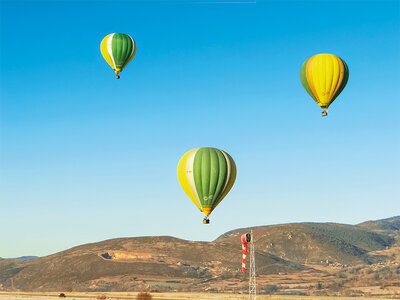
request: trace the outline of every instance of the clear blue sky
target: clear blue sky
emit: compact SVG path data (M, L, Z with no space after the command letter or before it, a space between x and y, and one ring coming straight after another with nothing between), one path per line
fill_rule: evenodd
M46 255L77 245L111 238L150 235L169 235L191 240L212 240L228 230L250 226L302 221L356 223L400 214L399 171L400 1L257 1L253 3L217 3L201 1L1 1L0 72L0 258L24 255ZM213 146L227 151L236 161L238 174L235 186L212 215L210 226L202 225L202 215L181 189L176 176L177 162L186 151L200 146ZM301 65L309 57L318 53L331 53L342 57L350 68L350 77L346 88L332 106L328 117L322 119L321 111L301 86L299 75ZM118 80L100 54L99 45L103 37L112 32L127 33L134 37L138 46L137 55Z

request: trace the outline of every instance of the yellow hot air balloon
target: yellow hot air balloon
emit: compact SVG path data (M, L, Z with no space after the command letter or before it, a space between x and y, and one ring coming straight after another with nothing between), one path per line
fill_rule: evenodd
M328 108L342 91L348 82L349 72L347 65L340 57L330 54L319 54L313 56L305 61L301 69L300 76L301 82L308 93L324 111L321 116L326 116Z

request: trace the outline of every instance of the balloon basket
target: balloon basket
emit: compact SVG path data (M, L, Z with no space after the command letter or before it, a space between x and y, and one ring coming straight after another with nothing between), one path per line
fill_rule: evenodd
M206 216L203 220L203 224L209 224L210 221Z

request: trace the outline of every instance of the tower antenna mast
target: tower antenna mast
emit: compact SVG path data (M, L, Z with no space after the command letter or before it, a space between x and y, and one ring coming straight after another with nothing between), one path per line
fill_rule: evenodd
M254 245L254 240L253 231L251 230L250 236L251 234L250 247L250 263L249 282L249 300L256 300L256 283L255 264Z

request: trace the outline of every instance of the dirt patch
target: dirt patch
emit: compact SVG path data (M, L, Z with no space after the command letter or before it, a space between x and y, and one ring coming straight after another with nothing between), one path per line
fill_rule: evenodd
M99 256L103 258L103 259L122 260L147 260L155 257L150 253L138 252L120 251L116 251L110 250L99 254ZM163 257L166 255L159 255L156 257Z

